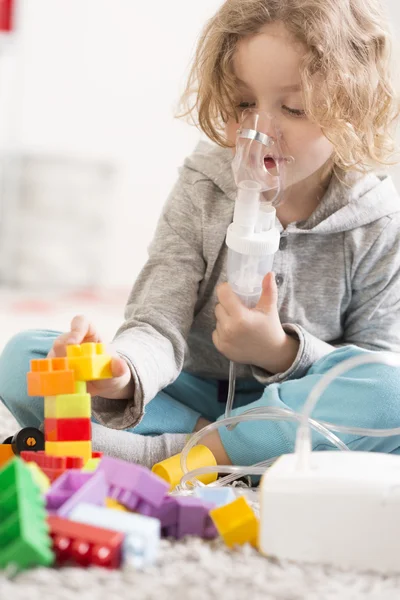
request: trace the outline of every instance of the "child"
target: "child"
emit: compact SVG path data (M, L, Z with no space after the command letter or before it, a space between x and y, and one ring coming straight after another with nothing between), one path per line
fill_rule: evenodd
M195 98L189 112L197 111L200 127L215 144L202 143L185 162L179 179L164 208L146 263L134 286L126 308L126 319L112 343L114 379L91 384L95 422L93 430L95 447L148 466L182 450L188 434L224 416L230 358L239 363L234 415L261 406L289 407L299 412L312 388L328 369L352 355L382 350L400 352L400 202L390 177L374 175L374 166L389 164L393 146L389 132L398 112L389 72L390 38L377 0L227 0L207 26L199 44L185 99ZM282 242L275 258L274 273L266 274L257 310L244 308L226 281L226 230L232 219L236 190L231 168L237 126L242 109L253 106L274 115L293 161L291 165L289 199L276 209ZM332 383L313 412L316 419L360 427L387 428L399 425L400 403L400 370L383 364L355 368ZM26 397L25 376L31 358L65 355L65 344L100 340L95 327L83 317L75 317L69 332L36 331L20 333L6 345L0 363L0 397L22 426L39 426L43 420L43 399ZM291 422L244 422L231 431L223 427L205 439L220 464L252 464L293 450L296 428ZM351 449L400 453L399 437L377 438L341 435ZM317 433L313 437L314 450L332 449L332 445Z

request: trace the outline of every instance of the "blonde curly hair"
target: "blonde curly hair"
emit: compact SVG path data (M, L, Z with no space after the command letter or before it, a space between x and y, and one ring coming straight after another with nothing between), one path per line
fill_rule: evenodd
M301 78L305 112L309 119L318 124L327 138L334 146L334 165L342 169L370 170L378 165L394 165L393 155L395 148L393 128L399 112L398 97L394 90L391 72L391 35L379 0L226 0L214 17L207 24L199 40L195 57L181 102L183 109L179 117L190 116L195 123L211 140L224 147L232 147L225 135L225 123L231 118L239 119L235 102L237 94L237 83L233 68L233 60L238 42L241 38L255 34L268 23L282 22L297 41L302 42L307 49L301 64ZM316 75L320 94L314 95Z

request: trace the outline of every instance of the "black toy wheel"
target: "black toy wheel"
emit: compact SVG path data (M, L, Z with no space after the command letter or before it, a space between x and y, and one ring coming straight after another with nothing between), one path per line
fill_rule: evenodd
M19 455L23 451L39 451L44 450L45 444L45 440L44 435L41 431L36 428L32 427L28 427L21 430L14 435L12 439L12 447L14 454Z
M3 444L11 444L12 442L13 436L10 436L6 438L2 443Z

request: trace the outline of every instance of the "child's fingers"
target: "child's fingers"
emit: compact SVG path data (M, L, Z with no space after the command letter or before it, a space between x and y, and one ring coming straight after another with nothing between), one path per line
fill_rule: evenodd
M127 364L124 360L117 356L116 356L112 358L111 366L112 376L116 378L121 377L127 375L129 372L129 368Z
M60 357L64 357L66 354L66 345L69 345L70 332L62 334L54 341L52 348L48 354L48 358Z
M70 340L73 340L68 343L75 344L79 344L83 342L89 342L98 343L102 341L97 331L93 325L84 315L79 315L74 317L71 323Z
M85 316L81 315L74 317L71 323L71 331L61 334L55 341L52 348L48 354L48 358L61 357L66 356L66 346L69 345L79 344L88 342L97 343L101 342L101 339L94 326L88 320Z

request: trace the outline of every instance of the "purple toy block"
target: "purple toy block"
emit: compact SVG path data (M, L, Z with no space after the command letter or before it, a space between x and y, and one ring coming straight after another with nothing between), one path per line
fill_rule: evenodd
M96 472L100 472L104 473L109 489L109 496L119 502L130 510L137 512L145 516L155 517L157 512L163 501L169 489L169 484L149 470L141 466L118 459L108 457L104 457L101 461Z
M179 509L176 497L167 496L164 500L158 511L156 516L160 521L162 529L168 528L175 525L176 526L178 522L178 509ZM169 532L167 535L171 535Z
M75 470L70 470L61 475L53 484L48 491L46 495L46 509L53 514L66 519L74 507L83 502L99 505L103 505L108 494L108 487L104 473L94 472L82 472Z
M180 539L188 535L193 535L201 537L204 537L207 529L207 540L217 536L217 531L213 525L209 512L216 505L209 503L204 503L199 499L192 497L180 497L178 500L178 526L177 539Z
M172 537L180 539L188 535L193 535L202 537L207 539L211 539L217 537L217 531L211 518L209 512L215 505L211 503L205 503L198 499L193 497L172 496L165 499L156 516L160 520L162 535L165 537Z

